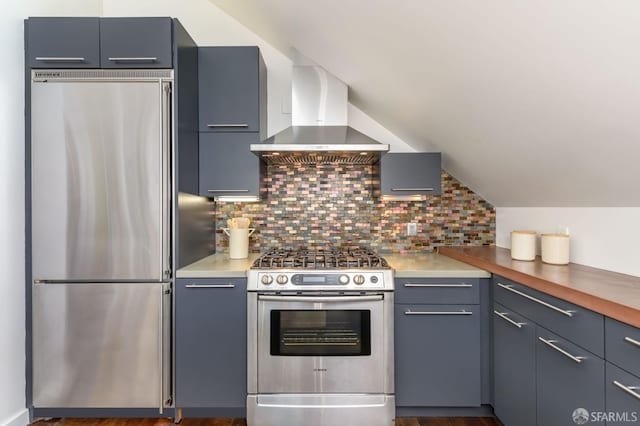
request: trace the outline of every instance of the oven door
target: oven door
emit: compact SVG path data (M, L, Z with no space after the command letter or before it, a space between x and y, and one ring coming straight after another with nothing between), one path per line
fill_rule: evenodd
M292 296L258 295L258 393L384 393L386 374L382 374L388 349L384 347L384 334L389 332L384 329L384 295L326 295L320 296Z

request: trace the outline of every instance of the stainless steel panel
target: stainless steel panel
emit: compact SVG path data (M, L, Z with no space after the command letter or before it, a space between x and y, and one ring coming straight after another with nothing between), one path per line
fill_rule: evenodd
M33 405L39 408L72 407L112 408L123 407L162 407L169 382L168 362L169 358L168 326L162 312L169 306L168 284L137 283L101 284L69 284L38 284L33 286Z
M257 392L261 394L270 393L385 393L389 385L393 391L393 384L386 383L390 374L385 374L385 369L393 369L393 364L387 364L386 358L393 349L385 348L393 331L393 315L386 319L385 300L372 301L365 297L360 301L348 296L346 301L338 302L300 301L300 296L291 301L262 300L258 295L257 368ZM367 356L271 356L270 351L270 311L282 310L371 310L371 355Z
M170 184L168 154L170 115L170 95L160 79L148 81L129 81L114 75L115 81L48 80L32 82L32 136L33 280L84 281L137 280L144 281L158 281L166 278L169 254L169 215L168 196Z
M390 426L394 424L395 416L395 400L394 395L338 394L309 395L305 394L292 394L288 395L250 395L247 400L247 424L251 426L332 426L336 425L347 426Z

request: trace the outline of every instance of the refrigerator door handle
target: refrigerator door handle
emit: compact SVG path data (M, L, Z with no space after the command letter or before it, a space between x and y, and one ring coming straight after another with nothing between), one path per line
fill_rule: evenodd
M172 272L170 256L171 237L170 228L170 219L171 180L172 172L170 162L169 148L171 147L172 139L171 135L172 127L172 86L170 81L162 81L161 85L162 97L161 115L162 155L162 178L161 189L163 204L162 202L161 216L162 232L160 250L160 254L162 261L162 275L166 279L170 279Z

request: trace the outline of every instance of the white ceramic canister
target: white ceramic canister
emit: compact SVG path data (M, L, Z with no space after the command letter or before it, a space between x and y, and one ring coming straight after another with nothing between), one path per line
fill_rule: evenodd
M229 255L230 259L244 259L248 257L248 250L249 236L253 234L256 228L238 228L236 229L222 228L223 232L229 237Z
M534 231L511 231L511 257L516 260L533 261L536 255L536 237L537 233Z
M543 262L546 263L560 265L565 265L569 263L570 249L570 239L568 234L541 234L541 257Z

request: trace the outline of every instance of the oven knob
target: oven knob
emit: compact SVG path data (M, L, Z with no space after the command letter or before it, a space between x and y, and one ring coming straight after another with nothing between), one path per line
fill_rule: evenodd
M355 275L354 278L354 282L356 285L360 285L364 284L365 280L365 277L362 275Z
M270 275L263 275L261 279L261 283L265 285L270 285L273 281L273 277Z
M343 274L338 277L339 284L345 285L349 283L350 279L348 275L344 274Z
M288 276L283 274L277 276L276 280L278 284L283 285L287 283L288 281Z

